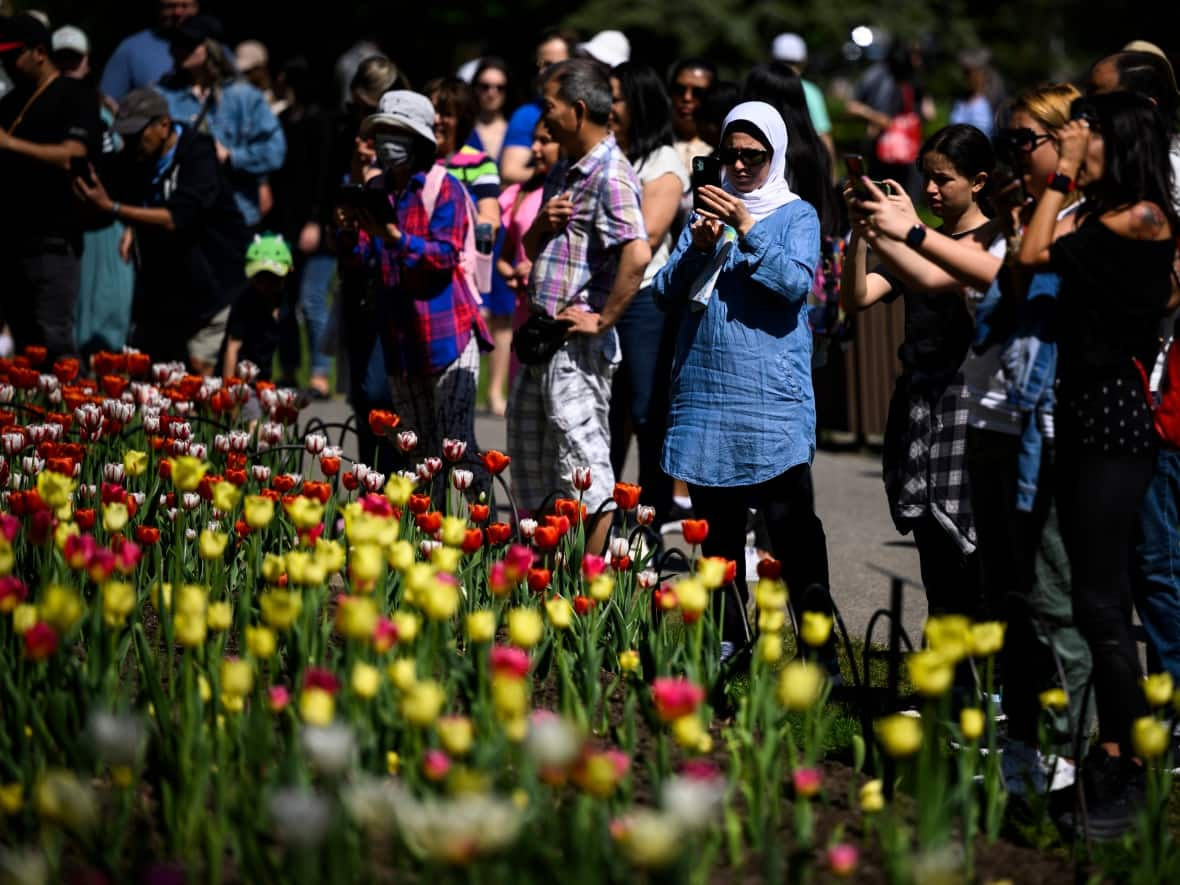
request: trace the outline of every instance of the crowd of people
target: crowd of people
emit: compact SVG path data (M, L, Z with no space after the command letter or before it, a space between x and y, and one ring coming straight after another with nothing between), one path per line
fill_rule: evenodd
M1042 787L1049 765L1038 748L1039 694L1063 670L1075 717L1092 680L1099 732L1088 760L1090 833L1114 835L1128 828L1144 784L1131 748L1131 722L1144 711L1132 610L1144 625L1157 663L1180 678L1179 451L1156 431L1170 312L1180 304L1176 77L1160 49L1139 41L1096 62L1078 82L1035 86L1008 100L985 52L962 56L965 90L938 131L915 51L901 43L866 72L844 110L867 126L865 158L838 160L823 92L804 76L809 52L798 34L781 34L742 83L722 81L709 59L680 59L665 75L631 55L625 35L607 30L584 42L558 29L538 37L533 98L509 111L509 65L487 55L414 91L395 61L360 43L337 65L345 100L338 111L316 105L305 59L274 66L257 40L229 49L222 27L192 0L161 0L159 23L121 42L93 87L85 33L26 14L0 20L0 55L14 88L0 100L0 168L9 207L0 216L3 317L16 346L43 344L51 357L131 345L206 373L234 373L246 359L290 385L301 360L298 317L307 325L311 395L326 395L337 346L366 461L397 459L364 419L372 409L392 408L429 453L454 438L477 450L474 420L482 359L487 360L489 410L506 417L514 496L521 512L541 513L555 494L585 503L589 547L604 550L612 524L612 486L635 439L642 499L657 525L694 515L711 526L702 551L745 564L748 530L781 562L797 610L830 610L832 588L810 466L817 446L812 370L834 291L848 314L901 298L906 329L884 443L885 494L898 531L914 534L930 612L1008 623L1000 685L1011 738L1003 759L1013 789ZM739 567L731 587L715 595L726 658L750 643L745 567Z

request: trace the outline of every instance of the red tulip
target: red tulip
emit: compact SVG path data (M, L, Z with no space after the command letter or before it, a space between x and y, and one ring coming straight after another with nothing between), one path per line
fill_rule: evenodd
M461 549L464 553L471 554L476 552L482 548L483 544L483 532L478 528L474 528L466 531Z
M498 475L504 471L508 466L511 460L509 456L497 450L490 450L481 454L480 459L488 473L492 475Z
M490 509L489 505L483 504L474 504L469 504L469 516L472 522L476 524L480 524L486 521L490 515Z
M429 495L421 494L411 494L409 501L409 509L412 514L419 515L425 513L429 510L431 503L431 499Z
M416 516L416 521L418 528L423 532L431 536L441 528L442 518L442 514L436 510Z
M682 532L685 542L695 546L704 542L708 535L709 527L707 520L701 519L684 519L681 524Z
M494 545L500 545L505 543L511 538L512 532L511 526L505 523L497 522L487 526L487 535L489 544Z
M38 621L34 626L27 631L23 637L25 647L24 652L27 659L34 661L42 661L54 653L58 644L58 635L50 625L42 621Z
M781 576L782 567L780 560L768 557L759 561L757 568L757 573L760 578L766 578L772 580L778 580Z
M527 583L530 591L537 594L543 593L549 586L551 579L551 570L543 568L529 568L527 575Z
M693 713L704 699L705 695L704 689L685 678L676 678L662 677L654 680L651 687L652 698L658 714L663 721L668 722Z
M371 410L368 419L371 431L378 436L385 436L394 430L400 423L400 417L396 414L387 410Z
M641 491L641 487L637 485L627 483L617 482L614 487L613 498L619 508L625 511L629 511L635 509L638 505Z
M556 527L548 526L538 526L534 534L534 542L539 550L546 551L555 549L560 541L561 535Z

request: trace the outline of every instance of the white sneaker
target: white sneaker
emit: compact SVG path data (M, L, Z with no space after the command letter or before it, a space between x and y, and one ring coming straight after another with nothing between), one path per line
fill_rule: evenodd
M1037 793L1044 793L1047 783L1051 792L1065 789L1076 781L1076 767L1074 763L1054 755L1047 756L1025 743L1012 740L1001 752L1001 769L1007 791L1012 795L1025 795L1030 788Z

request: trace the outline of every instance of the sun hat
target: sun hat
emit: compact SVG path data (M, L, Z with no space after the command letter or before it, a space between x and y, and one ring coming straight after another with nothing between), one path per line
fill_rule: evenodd
M407 131L428 141L433 145L437 143L433 130L435 115L435 110L430 100L422 94L408 90L393 90L382 95L378 104L377 112L365 118L361 125L359 134L364 137L371 135L373 129L379 126L387 126Z
M619 30L603 30L586 42L579 44L578 48L596 60L612 68L630 60L631 50L629 39Z

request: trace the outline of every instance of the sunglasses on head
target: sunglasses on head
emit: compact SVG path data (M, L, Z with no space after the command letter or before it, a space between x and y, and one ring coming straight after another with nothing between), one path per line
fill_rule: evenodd
M733 166L740 160L746 168L751 168L761 166L766 162L770 155L770 151L761 149L746 149L720 148L716 154L722 165Z

